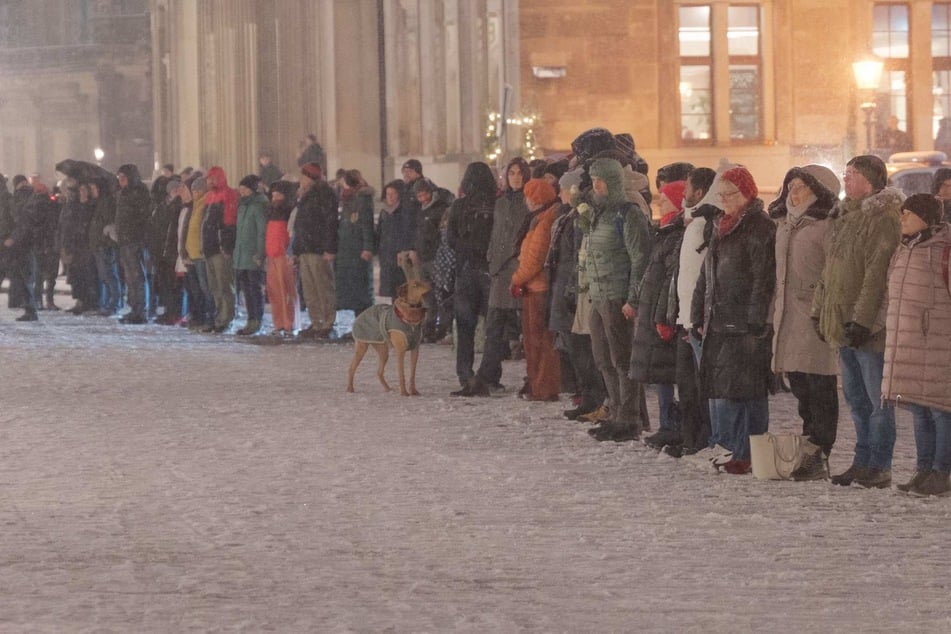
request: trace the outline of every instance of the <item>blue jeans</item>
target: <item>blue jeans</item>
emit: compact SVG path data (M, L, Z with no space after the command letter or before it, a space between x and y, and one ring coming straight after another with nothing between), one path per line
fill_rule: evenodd
M119 309L121 301L121 293L118 266L118 256L116 247L99 247L94 251L96 267L100 283L100 306L107 311L114 314Z
M711 426L719 429L719 444L733 452L733 459L737 460L750 461L750 451L749 436L767 433L769 416L767 398L757 399L740 400L734 399L710 399L711 415Z
M148 317L147 308L150 302L150 290L146 274L145 255L143 247L138 244L128 244L120 247L119 251L120 259L127 287L128 303L131 309L130 315L144 319Z
M896 435L894 408L891 404L882 405L881 396L885 353L864 351L842 346L839 351L843 391L852 416L856 431L855 455L853 459L853 466L887 470L891 469L893 451Z
M674 384L655 384L657 390L659 413L659 428L679 432L681 427L679 418L671 415L671 410L675 400L675 393Z
M487 309L490 278L487 272L475 268L466 263L457 271L455 291L453 297L454 316L456 323L456 371L460 384L464 385L474 374L473 367L475 355L475 335L479 315L486 315Z
M928 471L932 470L946 473L951 472L951 412L915 405L907 405L913 416L917 455L917 470L922 471Z

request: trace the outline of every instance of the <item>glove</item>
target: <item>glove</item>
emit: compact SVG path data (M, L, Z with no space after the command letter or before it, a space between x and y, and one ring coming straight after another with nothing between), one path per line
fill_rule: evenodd
M510 287L510 292L511 296L515 298L519 298L523 297L526 293L526 288L522 285L518 285L513 283Z
M696 339L702 341L703 337L702 329L702 325L695 325L689 329L689 334Z
M863 345L869 339L871 334L869 329L855 322L847 322L844 327L844 332L845 342L848 347L857 348Z
M675 327L660 323L656 323L655 328L658 334L663 341L668 342L674 338L676 330Z
M813 317L811 318L813 325L814 329L820 341L827 342L821 331L820 325L820 321L818 317Z

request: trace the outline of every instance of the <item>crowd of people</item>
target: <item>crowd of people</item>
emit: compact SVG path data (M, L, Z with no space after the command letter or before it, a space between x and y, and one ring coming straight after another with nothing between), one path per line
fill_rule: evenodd
M71 313L117 316L123 324L181 324L203 332L230 333L239 295L248 317L236 336L259 334L268 302L275 336L329 339L338 309L360 313L375 303L374 295L393 300L408 279L422 278L431 284L422 336L425 343L454 338L459 397L483 397L502 388L503 361L523 351L527 367L518 396L531 401L557 401L564 392L573 396L566 418L594 423L588 432L596 441L638 441L704 468L738 475L751 472L750 436L768 431L770 391L789 389L797 400L805 438L802 462L791 477L873 488L890 488L896 405L913 414L917 452L916 475L898 489L922 496L951 494L951 287L948 277L951 242L951 170L937 170L932 193L907 196L887 185L886 165L874 155L849 159L842 180L824 165L803 165L788 170L777 199L765 204L749 168L723 160L716 170L679 161L659 168L653 186L631 136L595 127L577 136L566 159L532 161L514 157L497 176L486 162L469 163L455 194L424 177L422 163L412 158L402 165L402 178L385 183L377 212L374 192L358 170L339 170L329 182L323 152L313 135L302 141L296 173L286 174L262 153L259 174L247 174L233 190L222 167L176 172L169 164L148 188L134 165L122 165L113 177L70 175L57 193L18 174L0 193L0 275L10 278L10 305L24 308L20 321L36 321L40 309L55 310L53 286L62 264L75 301ZM839 380L857 432L852 466L832 477L828 460L837 439ZM655 385L660 419L652 435L644 386ZM481 358L475 367L479 318L485 323ZM374 257L380 277L374 293ZM301 329L304 308L310 324Z

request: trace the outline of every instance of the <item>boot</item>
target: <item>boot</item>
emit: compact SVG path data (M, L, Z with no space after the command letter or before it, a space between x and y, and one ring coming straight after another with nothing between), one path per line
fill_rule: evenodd
M53 295L52 293L47 293L45 300L45 304L46 310L53 311L57 311L61 309L55 305Z
M914 489L918 489L931 474L931 470L918 470L908 482L903 484L898 484L896 487L899 491L907 493Z
M260 321L256 320L248 320L248 321L245 327L237 331L237 335L242 336L250 336L256 334L260 329Z
M37 321L38 317L37 312L29 310L15 320L19 322L24 322Z
M804 447L805 455L799 466L792 472L791 478L796 481L806 481L823 480L829 478L827 463L823 452L821 448L805 440Z
M860 466L853 465L843 473L831 477L832 484L842 486L850 486L854 480L867 477L869 468Z
M892 482L891 471L887 469L868 468L866 477L859 478L855 478L855 483L864 488L890 488Z
M490 394L488 385L477 376L474 376L467 381L466 385L461 388L460 390L450 393L450 396L463 397L486 397Z
M931 496L945 497L951 495L951 474L948 472L932 471L927 478L923 481L921 485L910 490L912 494L920 497Z

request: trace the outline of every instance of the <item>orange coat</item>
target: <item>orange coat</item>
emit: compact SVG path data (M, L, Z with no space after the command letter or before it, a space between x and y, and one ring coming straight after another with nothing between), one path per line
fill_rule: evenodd
M525 287L529 293L539 293L546 292L549 287L549 279L544 267L550 244L552 227L557 215L560 204L557 200L534 218L521 245L519 256L519 265L512 277L512 284Z

